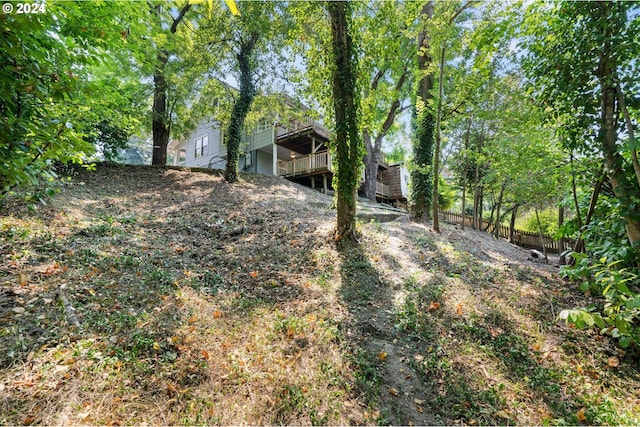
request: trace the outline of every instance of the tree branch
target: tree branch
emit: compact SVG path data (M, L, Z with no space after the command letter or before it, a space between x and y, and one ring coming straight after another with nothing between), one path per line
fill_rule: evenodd
M170 29L171 33L176 33L177 29L177 27L184 17L185 13L190 9L192 5L191 3L187 3L182 9L177 17L173 19L173 23Z
M455 20L462 12L476 3L480 3L477 1L471 0L464 4L461 8L457 10L453 16L449 19L449 24L452 24Z

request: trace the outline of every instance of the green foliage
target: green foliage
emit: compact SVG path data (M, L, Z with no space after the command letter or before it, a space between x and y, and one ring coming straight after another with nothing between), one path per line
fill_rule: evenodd
M389 164L392 164L406 161L408 156L407 148L403 145L399 143L395 143L390 151L384 154L386 159Z
M438 205L441 210L449 210L453 206L455 198L455 189L446 182L442 176L439 176L438 193Z
M638 250L630 245L626 236L625 221L622 213L625 208L619 200L605 195L601 195L592 220L584 229L582 234L585 244L586 253L572 253L576 264L562 268L561 273L571 280L580 282L580 289L602 297L597 306L562 311L561 318L580 327L591 327L595 324L600 328L601 333L608 334L617 339L621 347L640 344L640 270L635 263L638 258Z
M589 288L593 292L597 292L602 295L604 301L602 307L598 308L594 306L569 310L564 310L560 313L559 318L575 325L580 328L597 326L602 334L608 334L618 340L619 345L623 348L640 345L640 277L638 269L621 268L621 261L608 262L605 256L594 262L590 263L586 255L574 252L572 256L576 258L576 267L572 269L564 269L570 278L579 278L587 276L587 280L580 285L584 289Z
M118 157L118 149L123 149L127 147L130 134L130 130L123 127L118 124L105 120L101 120L100 122L94 125L92 129L87 132L86 140L99 149L106 161L115 161Z
M558 216L557 209L551 207L538 211L539 220L542 228L542 233L546 235L553 236L558 232ZM516 228L533 233L539 233L539 227L534 210L529 210L516 220Z
M120 31L123 21L134 8L128 4L112 2L91 4L89 8L75 2L54 1L46 3L46 13L34 14L4 14L0 15L0 109L0 139L3 143L0 150L0 196L17 187L31 188L55 181L57 176L53 169L56 164L75 163L81 165L94 150L89 134L97 135L102 124L118 122L120 130L127 123L131 98L124 86L106 78L111 68L118 68L113 59L114 53L122 51L123 41ZM50 193L50 183L40 194Z

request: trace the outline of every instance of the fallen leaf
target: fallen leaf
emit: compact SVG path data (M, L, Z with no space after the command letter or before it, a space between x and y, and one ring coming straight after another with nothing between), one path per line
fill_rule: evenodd
M381 351L377 356L380 361L385 361L387 357L387 352L383 351Z
M204 359L208 360L210 358L210 354L205 350L203 350L205 349L201 350L201 353Z
M422 407L421 406L417 406L417 411L420 413L424 413L424 411Z
M536 343L532 345L532 350L537 351L535 352L540 351L541 347L542 346L538 343Z
M618 367L620 362L619 363L619 359L615 356L612 356L608 358L607 363L609 367L614 368Z
M415 354L417 355L414 355L414 360L419 363L423 361L424 360L424 356L419 354Z
M157 341L153 343L153 348L155 351L159 351L161 348L158 342Z
M213 313L213 318L217 318L216 319L221 317L222 316L222 312L219 310L215 310Z
M37 419L37 418L29 416L28 416L23 420L22 424L25 425L30 425L34 423Z
M391 388L387 391L389 391L389 393L395 396L399 396L399 392L394 388Z
M89 409L84 412L78 414L78 417L82 420L84 421L85 420L90 416L92 411L90 407Z
M495 413L496 417L497 416L504 419L510 419L510 418L509 414L505 411L504 410L500 410Z
M20 273L18 276L18 282L20 286L26 286L28 282L28 277L26 274Z
M188 323L191 324L196 323L198 319L197 316L193 316L188 319Z
M250 277L254 278L258 276L258 272L257 271L253 271L249 273Z
M414 398L414 403L418 404L416 405L421 405L425 403L425 400L421 400L421 399Z
M14 307L12 310L13 312L17 314L21 314L25 312L25 308L21 307Z
M440 303L432 301L431 301L428 307L428 310L436 310L440 308Z
M576 366L576 371L580 374L584 373L583 372L583 368L579 365Z
M462 303L458 303L456 306L456 313L457 315L461 315L463 314Z
M576 416L580 422L586 422L587 420L587 419L585 415L585 409L583 406L576 414Z

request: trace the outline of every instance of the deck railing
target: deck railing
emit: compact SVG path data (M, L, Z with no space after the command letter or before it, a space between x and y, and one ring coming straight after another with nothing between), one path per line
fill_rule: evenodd
M293 120L287 123L277 125L276 136L277 139L286 138L307 130L313 130L327 138L328 138L328 132L322 124L312 118L306 117L300 120Z
M289 161L278 161L278 176L290 176L310 174L314 172L323 171L331 172L331 157L328 151L321 152L294 159Z

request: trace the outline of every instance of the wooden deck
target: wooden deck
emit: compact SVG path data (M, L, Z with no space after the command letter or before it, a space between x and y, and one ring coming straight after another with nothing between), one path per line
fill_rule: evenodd
M305 155L314 153L321 144L326 143L329 139L329 132L321 123L311 118L306 118L301 120L292 121L285 124L277 124L275 138L277 144L295 152Z
M312 175L331 172L331 156L328 151L325 151L308 155L288 161L278 161L278 176L283 176L287 177Z

